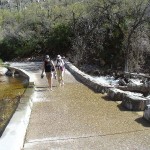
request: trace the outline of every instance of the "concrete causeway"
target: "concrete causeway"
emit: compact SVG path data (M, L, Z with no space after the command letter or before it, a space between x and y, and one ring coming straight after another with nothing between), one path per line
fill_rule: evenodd
M32 69L22 68L31 73L35 80L35 84L32 102L33 103L31 115L24 142L23 150L146 150L150 149L150 123L143 119L142 112L129 111L121 107L119 102L108 101L104 94L96 93L81 83L76 80L73 75L66 70L65 73L65 86L59 87L57 82L54 78L54 84L53 91L49 91L47 81L45 76L42 80L40 77L41 70L37 67L36 64L32 64Z

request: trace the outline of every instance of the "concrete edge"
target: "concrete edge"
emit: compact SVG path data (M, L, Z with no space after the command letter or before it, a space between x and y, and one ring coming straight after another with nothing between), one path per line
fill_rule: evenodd
M11 66L7 67L7 68L12 71L13 75L15 72L19 72L20 75L28 79L29 83L29 87L33 87L34 85L34 79L32 75L33 74L31 74L28 72L22 69L16 68L18 67L12 67Z
M76 78L77 76L77 80L78 78L82 83L86 85L95 91L98 92L102 93L102 94L106 92L107 93L107 97L110 90L111 89L116 89L121 91L123 91L114 87L108 86L103 85L99 83L97 83L90 78L90 75L88 75L83 72L76 67L71 63L67 61L65 62L65 66ZM124 93L124 94L126 97L131 95L128 95ZM150 117L150 112L149 115Z
M107 85L98 83L91 78L91 76L83 72L76 67L72 64L69 62L65 62L65 65L66 69L67 69L78 79L84 84L96 92L98 92L103 93L103 94L108 92L109 88L112 88L112 86Z
M25 75L29 80L29 85L25 92L23 97L21 97L20 102L15 112L10 120L3 133L0 139L0 149L3 150L20 150L23 148L25 136L26 134L27 127L29 123L29 119L31 114L32 108L33 103L32 102L33 91L34 89L29 87L33 87L34 83L34 82L33 78L30 78L30 74L24 70L13 67L11 68L14 69L15 69L20 72L20 75Z

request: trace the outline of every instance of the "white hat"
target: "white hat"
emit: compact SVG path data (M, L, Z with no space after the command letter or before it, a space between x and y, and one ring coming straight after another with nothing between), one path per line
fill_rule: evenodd
M59 55L57 55L57 59L61 59L61 56Z
M50 59L49 55L47 55L46 54L45 59Z

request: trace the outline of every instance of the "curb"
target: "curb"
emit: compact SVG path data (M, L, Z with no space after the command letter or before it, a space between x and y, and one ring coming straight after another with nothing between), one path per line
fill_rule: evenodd
M3 150L21 150L23 147L25 137L28 124L29 124L29 119L31 114L32 108L33 103L32 102L33 91L34 89L29 87L33 87L34 83L33 78L30 78L30 77L29 73L21 69L20 69L13 67L9 67L11 70L11 68L16 70L21 74L19 75L23 75L29 79L29 85L22 97L21 96L20 102L15 112L10 120L3 133L0 139L0 149Z
M27 79L29 83L28 87L29 86L30 87L34 87L34 80L31 74L26 71L22 69L19 69L15 67L7 67L10 71L11 69L11 71L13 74L14 77L14 73L17 72L19 73L19 75L24 77L27 78Z
M103 94L108 92L109 89L113 87L108 85L107 85L99 83L98 83L91 78L91 76L83 72L69 62L65 62L65 66L78 80L90 88L96 92L99 92Z

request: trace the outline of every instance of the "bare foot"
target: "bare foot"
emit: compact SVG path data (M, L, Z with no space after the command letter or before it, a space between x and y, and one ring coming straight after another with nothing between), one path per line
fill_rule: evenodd
M53 89L52 88L48 88L48 91L53 91Z

